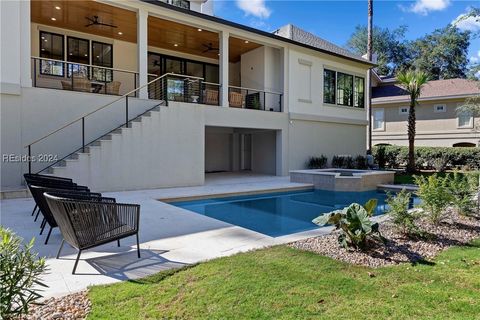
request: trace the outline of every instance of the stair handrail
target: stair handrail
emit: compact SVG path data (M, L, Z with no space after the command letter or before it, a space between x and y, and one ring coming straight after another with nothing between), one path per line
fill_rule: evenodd
M191 79L202 80L205 78L184 75L173 73L166 73L145 84L128 92L114 100L106 104L99 108L89 112L83 115L55 130L47 134L24 146L24 148L28 148L37 143L54 134L75 123L94 113L103 109L125 98L128 98L129 95L142 89L159 80L169 76L172 76Z

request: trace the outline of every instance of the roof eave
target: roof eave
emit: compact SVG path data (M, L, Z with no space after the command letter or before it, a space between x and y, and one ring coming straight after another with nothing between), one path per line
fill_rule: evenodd
M434 101L441 100L456 99L467 98L479 95L480 93L472 93L472 94L450 95L446 96L432 97L426 97L420 98L416 101ZM401 98L393 100L375 100L378 99L382 99L380 98L373 98L372 100L372 105L388 104L401 103L406 102L410 102L410 100L407 95L405 98Z

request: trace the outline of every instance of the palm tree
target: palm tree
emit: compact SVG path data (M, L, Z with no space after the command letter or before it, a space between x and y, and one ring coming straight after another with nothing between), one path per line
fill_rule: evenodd
M426 73L422 71L402 71L397 75L397 79L400 85L407 91L410 96L410 106L408 120L408 138L409 146L408 157L407 172L411 173L415 171L415 161L414 148L416 128L416 121L415 108L417 104L417 101L421 94L422 88L428 81L428 77Z
M367 59L372 62L373 35L372 33L373 25L373 0L368 0L368 10L367 45ZM372 72L371 68L368 75L368 88L369 92L368 97L368 107L367 105L368 111L368 135L367 133L368 141L368 145L367 150L371 151L372 147L372 110L371 103L372 89L371 84Z

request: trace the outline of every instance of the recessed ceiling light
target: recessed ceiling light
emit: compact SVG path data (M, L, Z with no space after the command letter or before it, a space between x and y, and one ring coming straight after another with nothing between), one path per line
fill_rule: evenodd
M84 54L84 56L88 56L88 54Z
M52 21L56 21L56 18L52 17L51 19Z
M219 56L220 56L220 53L216 54Z
M174 46L177 47L178 47L178 44L175 43Z
M55 6L56 11L57 10L60 10L62 8L59 6Z
M245 40L244 43L247 44L250 42L247 40Z
M73 55L73 53L69 53L69 55Z
M46 37L42 36L41 39L44 40L45 38Z
M42 47L41 51L45 51L44 47L43 49Z
M196 29L200 32L203 31L201 28Z
M99 58L99 55L97 55L96 58Z
M44 39L44 42L48 42L48 40L46 39Z
M118 32L118 35L123 35L123 32Z

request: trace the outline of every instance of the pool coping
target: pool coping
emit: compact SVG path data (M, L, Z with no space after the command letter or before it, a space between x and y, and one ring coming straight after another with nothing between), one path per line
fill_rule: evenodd
M309 191L314 190L314 184L306 184L301 186L296 186L276 188L261 189L244 191L227 192L219 193L208 193L190 196L171 197L165 198L154 199L168 204L170 203L188 201L202 200L227 197L240 196L260 195L263 194L276 193L296 191Z

